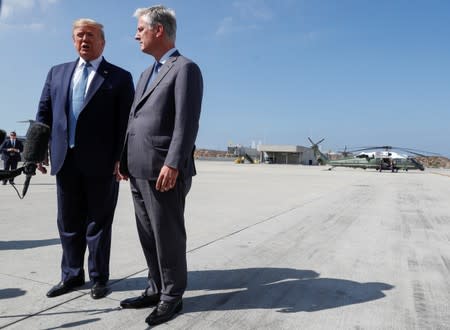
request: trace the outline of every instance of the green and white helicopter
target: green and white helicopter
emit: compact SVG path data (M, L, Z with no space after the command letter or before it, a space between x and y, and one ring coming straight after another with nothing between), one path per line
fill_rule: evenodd
M423 171L425 166L412 156L398 153L391 150L393 149L398 150L405 153L418 156L426 157L426 156L411 149L388 146L368 147L354 150L350 153L361 152L350 157L345 157L341 159L332 160L319 150L319 144L324 141L324 138L316 143L314 142L308 137L313 151L317 160L320 165L328 165L331 167L327 170L330 170L336 167L344 167L368 169L374 169L378 171L388 170L392 172L397 172L400 170L408 171L409 170L418 170ZM349 152L343 152L344 156ZM376 150L383 150L381 151L374 151Z

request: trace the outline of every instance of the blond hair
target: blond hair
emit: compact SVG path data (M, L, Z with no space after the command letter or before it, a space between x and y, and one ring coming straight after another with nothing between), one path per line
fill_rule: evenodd
M81 18L74 21L72 27L72 34L74 30L79 27L89 25L87 26L92 26L98 28L101 33L101 36L104 41L105 39L105 37L102 24L92 19L86 18Z

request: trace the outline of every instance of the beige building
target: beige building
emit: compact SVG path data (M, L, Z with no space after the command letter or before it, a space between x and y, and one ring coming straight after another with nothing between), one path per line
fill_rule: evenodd
M260 155L260 162L278 164L294 164L313 165L317 165L317 161L311 148L301 146L289 145L258 145L257 149Z

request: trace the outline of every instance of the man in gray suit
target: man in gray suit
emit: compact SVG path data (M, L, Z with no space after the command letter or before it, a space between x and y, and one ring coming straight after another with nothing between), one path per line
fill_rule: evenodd
M139 43L142 51L154 57L156 62L143 72L137 85L134 101L129 118L125 147L122 156L120 170L124 179L129 177L134 204L138 233L149 270L148 275L148 286L141 296L120 301L122 308L138 308L156 306L145 321L152 326L166 321L182 310L182 297L187 284L186 243L186 233L184 221L185 198L191 186L192 176L196 174L193 155L199 123L203 90L203 81L199 67L193 62L180 54L175 47L176 27L175 12L160 5L136 10L135 16L138 20L135 38Z

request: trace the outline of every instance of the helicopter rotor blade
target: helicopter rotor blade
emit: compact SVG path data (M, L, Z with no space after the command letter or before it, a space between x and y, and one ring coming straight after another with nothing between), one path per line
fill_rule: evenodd
M350 150L347 152L353 152L366 151L370 150L383 149L383 148L375 146L371 146L373 147L363 147Z
M423 154L410 151L407 151L407 152L417 156L424 157L430 157L428 156Z
M317 142L316 143L314 142L313 141L309 136L308 138L309 142L314 146L315 145L317 146L318 145L326 139L324 138L323 138Z
M442 156L438 153L437 153L426 151L414 149L408 148L398 148L398 149L406 152L409 153L419 156L423 157L438 156Z
M35 122L36 121L31 119L29 120L22 120L16 122L18 123L30 123L31 124Z

